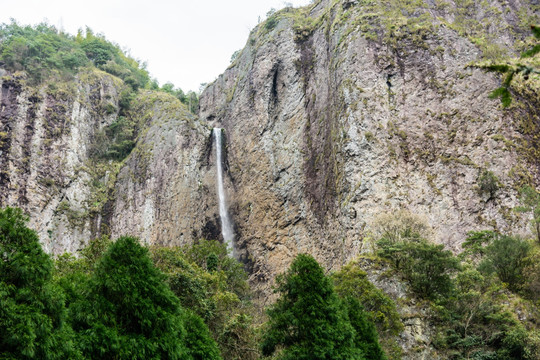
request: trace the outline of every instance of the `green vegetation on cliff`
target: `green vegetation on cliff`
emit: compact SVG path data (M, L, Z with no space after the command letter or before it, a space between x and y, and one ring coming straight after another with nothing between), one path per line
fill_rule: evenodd
M144 88L162 91L170 93L177 97L181 102L189 106L190 112L196 112L198 107L198 94L191 91L187 94L172 84L167 83L160 88L157 81L153 80L146 69L146 65L128 55L120 46L109 41L102 34L96 34L88 27L83 33L81 29L75 37L45 23L34 26L22 26L14 22L9 24L0 24L0 68L4 68L12 72L26 72L29 85L38 85L49 81L53 82L71 80L84 68L95 67L119 78L133 91ZM125 92L124 103L119 104L121 109L129 107L130 92Z
M534 264L538 263L538 246L532 241L490 231L472 232L464 243L464 252L457 257L422 236L418 230L423 228L421 217L404 216L402 212L394 215L392 231L381 230L381 240L377 243L379 256L387 260L394 271L409 283L412 293L431 307L429 321L436 334L432 345L449 359L537 359L540 354L540 338L538 302L539 295L537 286L538 270Z

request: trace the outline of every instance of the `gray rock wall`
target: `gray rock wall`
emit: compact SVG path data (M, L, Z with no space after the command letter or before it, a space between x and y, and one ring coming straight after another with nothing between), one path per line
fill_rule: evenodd
M379 8L379 23L372 25L363 2L323 2L311 8L311 22L304 11L286 10L277 15L278 25L270 28L264 23L254 30L241 54L225 72L203 92L200 101L200 119L225 127L229 141L229 191L233 200L231 207L239 235L238 244L251 267L253 280L266 281L285 269L297 252L311 253L329 268L335 269L356 256L369 241L371 227L377 216L403 208L426 217L434 230L434 240L458 252L469 230L494 229L516 233L528 232L526 222L511 211L517 204L518 171L525 169L533 178L537 171L522 159L511 139L521 139L516 112L502 110L499 101L488 99L489 92L499 86L498 77L466 66L482 57L490 49L476 45L449 22L457 13L442 9L428 21L409 27L406 18L396 17L397 25L384 23L388 20ZM484 169L493 172L498 179L500 188L493 196L479 191L478 178ZM517 17L511 8L504 12L508 31ZM510 43L504 44L509 35L504 32L497 49L513 51Z
M201 237L216 238L219 233L212 147L209 128L201 123L174 97L163 93L143 92L134 100L128 116L137 134L135 147L126 159L107 159L95 154L104 153L111 139L104 140L104 130L119 118L119 99L125 86L119 79L97 70L80 73L75 81L52 83L40 86L28 86L23 75L4 74L0 81L0 121L0 206L19 206L30 216L30 226L37 231L46 251L55 254L70 252L74 254L90 240L101 235L109 235L114 238L123 235L137 236L146 244L180 245Z

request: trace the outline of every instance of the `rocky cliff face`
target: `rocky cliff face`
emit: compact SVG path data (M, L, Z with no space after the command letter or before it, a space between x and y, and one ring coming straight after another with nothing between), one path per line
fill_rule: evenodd
M426 217L433 229L435 240L458 252L468 230L493 229L518 233L527 231L526 224L511 211L517 204L516 189L524 178L537 178L537 168L524 160L522 153L532 146L523 133L522 117L530 117L525 105L503 112L499 102L488 98L489 92L499 86L497 77L467 66L473 62L515 51L524 27L520 27L519 19L534 9L529 3L471 2L465 10L462 3L427 4L408 9L408 2L322 1L302 10L289 9L273 15L253 32L240 56L201 96L200 119L225 127L228 138L229 186L232 212L239 236L237 245L250 265L253 278L263 284L285 268L298 252L311 253L329 268L337 268L357 255L369 242L372 225L377 216L404 208ZM489 171L497 177L497 191L486 191L481 179ZM497 24L484 33L481 29L489 17Z
M212 126L225 128L225 181L236 232L236 251L250 270L252 283L259 291L261 304L267 299L274 276L284 271L298 252L312 253L327 269L336 269L360 254L372 251L374 225L379 216L403 209L423 216L433 229L434 240L458 253L469 230L494 229L515 233L527 232L527 221L511 211L518 203L517 189L524 183L538 180L538 98L516 94L513 107L505 110L487 95L500 83L500 79L468 65L513 54L526 46L527 24L538 21L538 1L474 1L430 2L323 0L302 9L284 9L254 29L244 49L230 67L201 94L199 118L189 113L177 99L163 93L140 91L128 114L119 115L126 84L115 77L93 69L80 73L75 80L28 87L23 74L0 72L0 204L23 207L47 249L50 253L75 252L91 238L102 235L137 235L147 244L178 245L204 238L221 238L216 190ZM436 358L429 348L430 331L423 319L425 311L410 301L406 287L396 279L390 280L364 263L371 280L401 302L406 324L402 345L411 358ZM101 156L115 138L106 134L128 116L136 142L127 157L109 158Z
M107 114L104 109L107 104L116 104L122 86L116 78L100 73L86 73L76 82L53 84L47 87L27 87L23 75L11 74L2 71L1 85L1 147L0 165L1 169L0 204L22 207L30 216L30 225L38 231L47 251L52 252L74 251L92 235L94 225L90 218L80 216L87 206L86 201L91 198L91 171L87 168L89 148L96 133L114 120L114 114Z
M110 144L105 134L120 119L119 112L121 98L125 85L118 78L96 70L80 73L75 81L63 82L40 86L27 86L23 74L9 74L2 70L1 78L0 141L0 206L19 206L30 215L30 226L37 230L46 250L57 254L66 251L74 253L92 238L105 234L115 237L128 234L140 237L145 243L174 244L186 243L200 237L216 238L219 233L211 151L210 131L175 98L164 93L142 92L133 102L129 117L138 136L131 154L126 159L106 158L102 155Z
M121 235L135 234L148 244L176 245L189 243L198 238L219 238L219 227L217 197L215 190L215 177L214 160L210 158L213 151L211 129L202 124L194 115L190 114L178 100L168 95L147 93L141 95L134 111L142 116L144 131L140 134L137 146L125 162L118 174L114 190L116 195L112 204L111 229L113 238Z
M49 252L75 251L90 238L103 234L140 236L145 243L174 244L188 243L200 237L220 237L211 126L219 125L226 129L226 180L240 257L249 266L253 280L266 294L274 275L283 271L297 252L309 252L326 266L334 270L370 246L373 223L379 215L405 209L424 216L434 230L435 240L458 252L467 231L494 228L510 232L527 232L526 219L520 219L511 211L518 203L516 190L524 181L537 180L535 131L538 127L537 105L517 96L514 107L503 111L498 101L489 99L487 94L500 83L496 77L467 65L477 61L511 54L526 46L527 24L537 19L538 3L533 1L434 2L368 1L320 1L302 9L286 9L273 15L253 31L244 50L229 68L201 94L199 119L189 113L176 99L163 93L139 92L129 116L136 132L135 147L125 159L107 159L99 156L105 146L102 135L117 123L125 84L115 77L96 70L83 72L73 81L28 87L22 74L1 73L0 204L19 206L28 212ZM483 185L484 174L493 174L491 186Z

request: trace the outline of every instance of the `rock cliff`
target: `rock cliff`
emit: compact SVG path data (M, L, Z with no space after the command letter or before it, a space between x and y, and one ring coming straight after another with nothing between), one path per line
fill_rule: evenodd
M482 60L512 56L526 45L527 25L537 19L539 5L533 1L379 2L376 1L320 1L301 9L287 8L274 14L252 31L246 46L229 68L201 94L199 118L191 114L172 95L141 90L128 116L135 134L134 148L125 159L109 159L98 156L107 146L107 133L119 123L124 82L99 70L83 71L75 80L28 87L24 74L1 72L0 204L20 206L28 213L49 252L75 251L90 238L104 234L116 236L128 233L138 236L146 243L173 244L189 243L200 237L220 237L211 126L226 128L226 182L240 257L249 267L254 281L266 292L270 280L300 252L309 252L329 268L335 269L369 248L372 225L377 216L404 208L425 217L434 230L434 239L457 252L468 230L493 229L519 233L527 231L526 221L511 211L517 204L517 189L523 182L538 179L535 134L538 124L538 105L516 94L515 105L506 111L487 95L501 80L469 65ZM482 183L488 174L492 180L491 188Z
M539 5L526 2L480 2L320 1L304 9L286 9L273 15L253 31L244 49L227 70L201 94L200 119L224 127L228 136L229 190L232 200L231 209L238 233L238 245L251 268L253 279L263 284L283 270L298 252L311 253L331 270L340 267L370 244L370 231L377 216L403 208L426 217L433 229L435 240L458 252L469 230L490 229L519 233L528 231L526 225L511 211L517 204L517 188L524 179L536 179L538 172L535 162L528 162L523 154L535 147L524 133L524 120L536 125L535 115L525 100L512 109L503 111L498 100L490 100L487 95L500 84L497 77L469 66L477 61L515 54L527 32L521 19L535 15ZM495 174L496 190L487 192L482 182L483 174ZM494 24L485 29L488 19Z
M469 65L482 60L512 56L526 46L527 25L539 17L537 1L485 1L425 2L324 0L300 9L285 8L254 28L246 46L229 68L201 94L199 118L193 115L171 95L149 91L140 91L128 115L119 115L126 85L116 77L97 70L85 70L73 81L62 81L40 86L27 86L24 74L1 72L0 204L23 207L49 252L75 251L90 238L104 234L115 236L129 233L140 237L145 243L174 244L189 243L201 237L220 237L211 128L218 125L226 130L226 184L236 231L238 252L250 271L254 282L266 293L274 275L284 270L297 252L309 252L330 269L338 268L359 253L370 250L372 224L379 215L405 209L425 217L434 230L435 240L458 252L468 230L493 229L517 233L528 231L525 221L512 211L518 202L516 189L524 182L538 179L536 132L538 125L538 105L516 93L515 105L506 111L487 95L501 80ZM135 144L127 157L109 159L100 155L116 137L106 136L128 117Z
M538 21L538 1L474 1L322 0L300 9L287 8L272 15L252 31L246 45L227 70L201 93L199 117L192 114L176 98L163 92L139 91L128 112L123 110L127 85L117 77L95 69L85 69L73 79L30 86L24 74L0 71L0 206L19 206L27 212L47 251L57 254L67 251L74 253L94 236L134 234L147 244L179 245L203 238L220 238L212 127L225 128L225 183L236 234L236 253L246 265L263 304L268 298L275 275L284 271L297 253L310 253L328 269L335 269L373 248L373 229L378 217L403 209L422 216L432 228L435 241L458 253L468 231L490 229L519 234L528 232L527 220L513 212L521 184L539 182L538 152L539 108L538 97L515 92L513 105L506 109L487 95L500 84L500 78L471 66L478 62L514 56L527 46L528 24ZM422 319L428 310L417 305L400 279L387 279L383 270L370 268L370 261L362 262L372 281L395 298L402 298L400 311L407 319L401 344L408 357L437 358L429 347L430 330ZM121 128L134 140L125 156L103 156L120 141L115 129Z
M46 250L51 253L76 252L91 239L104 234L116 237L127 234L139 236L144 243L174 244L187 243L201 237L216 238L219 234L211 157L212 146L209 128L204 125L175 98L168 94L142 90L134 100L128 116L118 116L122 94L126 87L120 79L98 70L88 70L78 75L75 81L61 82L40 86L28 86L23 74L1 73L0 147L0 204L21 207L30 215L30 226L37 230ZM136 132L136 143L127 158L109 158L102 156L115 138L106 136L126 118L131 124L130 131Z

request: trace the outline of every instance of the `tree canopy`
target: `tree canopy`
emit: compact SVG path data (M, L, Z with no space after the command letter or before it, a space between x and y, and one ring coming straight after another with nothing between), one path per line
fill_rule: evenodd
M279 359L365 359L370 346L367 342L373 341L373 325L368 326L364 314L352 314L356 311L360 311L358 303L353 300L346 305L341 302L334 291L333 286L329 278L325 276L324 271L314 258L305 254L300 254L295 259L286 273L278 276L276 291L280 296L276 302L268 311L269 319L267 329L262 342L262 351L264 355L269 355L277 351ZM352 324L347 309L351 309Z

